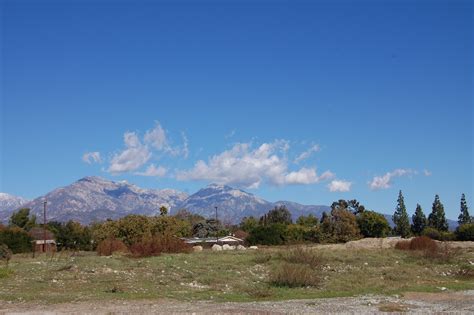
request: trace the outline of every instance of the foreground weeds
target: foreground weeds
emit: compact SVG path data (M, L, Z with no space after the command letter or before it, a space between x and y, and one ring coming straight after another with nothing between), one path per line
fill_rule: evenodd
M108 256L100 256L92 252L62 253L52 257L44 254L34 257L30 255L13 255L9 268L0 267L0 305L7 300L15 302L26 301L40 301L47 303L54 303L74 301L90 301L170 298L177 300L250 301L259 300L278 300L359 295L364 294L398 294L408 291L424 291L437 292L441 286L451 290L474 289L472 261L474 261L474 253L471 248L452 254L450 260L430 259L418 254L419 250L410 251L389 249L385 250L330 249L317 247L277 247L265 248L254 251L236 251L214 252L207 250L197 253L161 254L155 257L135 258L119 253Z

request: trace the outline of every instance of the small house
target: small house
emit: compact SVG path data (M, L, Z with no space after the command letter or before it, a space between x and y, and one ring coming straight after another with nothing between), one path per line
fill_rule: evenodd
M36 227L34 228L33 228L29 231L29 235L33 238L33 246L34 246L33 250L36 252L52 252L57 250L57 247L55 239L54 234L48 230L42 228Z

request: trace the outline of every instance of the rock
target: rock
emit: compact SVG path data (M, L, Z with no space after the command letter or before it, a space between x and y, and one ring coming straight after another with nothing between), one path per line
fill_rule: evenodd
M222 247L223 250L231 250L235 249L235 246L231 246L227 244L224 244Z
M246 247L242 245L238 245L237 248L237 250L246 250Z
M195 252L199 252L203 251L203 247L201 246L193 246L193 251Z
M256 250L259 248L256 246L250 246L249 249Z
M213 250L211 251L222 251L223 249L223 247L217 244L214 244L211 249Z

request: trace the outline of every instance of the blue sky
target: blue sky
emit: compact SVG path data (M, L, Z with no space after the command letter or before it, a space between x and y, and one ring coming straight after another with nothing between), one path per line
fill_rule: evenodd
M473 195L473 4L468 1L299 1L212 1L179 2L5 1L0 6L2 15L1 165L0 191L32 198L88 175L96 175L115 180L127 180L142 187L157 188L171 187L191 193L213 181L244 188L269 200L291 200L309 204L328 204L340 198L356 198L369 208L386 213L393 213L399 189L403 190L409 212L413 213L417 202L429 213L435 194L439 193L449 218L458 218L460 193L465 193L471 206Z

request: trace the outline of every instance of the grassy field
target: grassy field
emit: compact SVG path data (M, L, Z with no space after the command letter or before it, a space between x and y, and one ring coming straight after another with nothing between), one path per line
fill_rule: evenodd
M29 255L15 255L7 268L0 266L0 300L17 302L22 301L34 301L50 303L112 299L130 299L167 298L182 300L247 301L349 296L365 294L402 294L409 291L439 292L443 287L452 290L474 289L473 268L469 261L474 261L473 248L459 251L449 259L429 259L419 254L391 249L377 250L338 250L313 247L302 252L308 257L301 258L301 253L292 253L296 247L274 247L255 251L213 252L209 251L187 254L166 254L156 257L136 259L120 255L106 257L87 252L57 254L53 257L44 255L34 258ZM304 268L314 279L314 285L309 287L292 287L278 285L272 282L275 271L281 270L285 275Z

